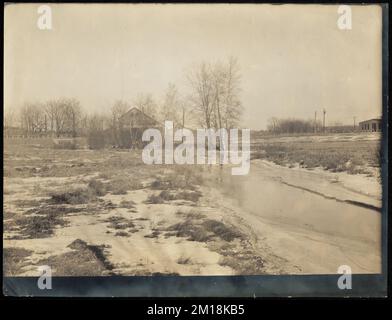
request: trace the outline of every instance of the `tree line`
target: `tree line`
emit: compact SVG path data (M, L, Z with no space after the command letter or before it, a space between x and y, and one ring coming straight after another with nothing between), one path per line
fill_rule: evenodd
M14 111L4 115L4 127L12 127L18 119L19 126L27 136L34 135L49 135L57 137L66 136L76 137L88 135L92 132L96 133L106 130L110 133L109 137L110 143L117 144L120 134L120 117L132 107L135 107L158 121L172 120L176 127L191 127L196 124L206 128L231 128L239 124L242 111L242 105L240 99L240 79L239 64L235 58L230 58L226 61L204 62L194 65L185 72L188 91L184 94L180 93L176 85L169 83L161 103L157 103L152 94L148 93L140 93L130 102L118 100L103 113L94 113L90 114L84 111L80 102L75 98L66 98L52 99L46 102L26 103L20 108L18 117Z
M273 117L268 120L267 129L268 132L276 134L285 134L308 133L320 133L324 132L333 133L340 133L355 132L358 128L352 125L345 125L340 122L333 122L323 128L323 124L321 120L307 119L284 118L278 119L280 118Z
M321 121L316 121L311 119L307 120L303 119L287 118L280 119L274 117L269 119L267 126L267 131L277 134L285 134L304 133L308 133L321 132L323 129Z
M50 132L57 136L59 136L67 134L76 137L79 133L81 116L82 114L79 101L73 98L62 98L60 99L52 100L42 103L25 103L20 110L20 126L27 135L38 134L42 134Z

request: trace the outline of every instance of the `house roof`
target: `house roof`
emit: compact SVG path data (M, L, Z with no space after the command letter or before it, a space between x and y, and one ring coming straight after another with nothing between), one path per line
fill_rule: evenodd
M373 121L381 121L381 119L379 118L373 118L371 119L370 119L359 122L359 124L368 122Z
M124 122L128 122L129 121L131 123L132 127L139 127L156 126L160 126L159 122L139 109L135 107L133 107L130 109L120 117L120 121Z

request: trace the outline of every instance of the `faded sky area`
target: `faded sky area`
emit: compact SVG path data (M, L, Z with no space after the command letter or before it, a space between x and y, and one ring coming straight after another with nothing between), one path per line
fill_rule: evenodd
M381 116L381 6L352 6L352 30L339 30L337 26L337 6L325 5L135 5L52 4L53 30L41 30L37 29L38 5L6 5L5 12L5 67L4 82L5 108L17 108L27 101L42 101L58 97L74 97L80 100L85 110L102 112L109 109L115 100L122 99L131 102L139 92L152 93L156 101L160 102L169 83L175 83L184 95L188 89L184 72L193 64L203 60L213 61L233 56L238 58L242 76L242 88L241 99L244 106L243 126L255 129L264 129L270 117L284 117L313 118L316 109L320 120L323 107L327 110L327 125L337 121L352 125L354 115L358 121Z

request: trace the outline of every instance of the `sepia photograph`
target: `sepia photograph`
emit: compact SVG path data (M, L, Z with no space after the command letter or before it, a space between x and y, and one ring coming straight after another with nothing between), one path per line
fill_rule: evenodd
M235 276L334 275L336 289L351 289L351 275L380 275L383 271L383 234L385 230L383 189L386 160L384 150L386 123L383 117L383 11L382 5L262 4L30 4L4 5L3 208L3 277L33 278L39 289L52 289L51 277L140 277Z

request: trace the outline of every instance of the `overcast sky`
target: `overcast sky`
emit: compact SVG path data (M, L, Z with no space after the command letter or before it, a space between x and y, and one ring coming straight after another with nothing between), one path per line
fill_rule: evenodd
M5 12L5 108L15 108L27 101L42 101L58 97L74 97L79 99L85 109L102 112L110 107L116 99L132 101L139 92L151 93L159 103L169 82L175 83L184 94L187 89L184 72L189 66L202 60L213 61L233 56L238 58L242 76L242 88L241 99L245 108L242 126L257 129L265 128L269 117L290 117L313 118L317 109L320 119L323 107L327 110L327 124L338 121L352 125L354 115L359 121L381 115L381 9L377 6L352 6L352 30L339 30L337 26L337 6L301 5L91 5L84 4L52 5L53 30L41 30L37 29L38 5L7 5Z

